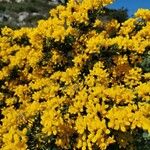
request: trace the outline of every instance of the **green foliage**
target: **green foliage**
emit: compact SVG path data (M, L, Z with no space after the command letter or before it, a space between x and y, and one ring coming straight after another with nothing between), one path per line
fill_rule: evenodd
M122 22L123 22L128 19L128 10L124 8L117 9L113 9L105 8L104 7L105 15L108 16L108 19L111 19L109 20L114 19L119 20L117 21L121 23Z
M139 64L137 65L142 68L142 70L146 73L150 72L150 49L148 46L147 49L143 54L142 57L142 62Z

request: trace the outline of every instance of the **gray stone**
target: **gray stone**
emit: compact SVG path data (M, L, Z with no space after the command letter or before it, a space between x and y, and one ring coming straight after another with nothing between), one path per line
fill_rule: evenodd
M24 2L24 0L16 0L17 3Z
M31 14L33 16L37 16L41 14L35 12Z
M8 14L4 14L0 13L0 22L2 22L11 20L11 18Z
M18 21L21 22L26 19L29 15L29 13L27 12L20 12L18 15Z

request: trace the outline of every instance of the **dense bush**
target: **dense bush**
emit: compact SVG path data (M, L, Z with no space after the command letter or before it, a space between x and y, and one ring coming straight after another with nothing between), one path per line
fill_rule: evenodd
M150 10L139 9L135 16L120 24L117 20L112 19L104 20L103 15L104 11L103 7L111 3L113 0L71 0L65 5L61 5L50 11L51 17L47 20L40 20L36 28L22 28L18 30L13 30L7 27L3 28L0 33L0 106L1 110L0 119L0 148L4 150L23 150L27 149L34 150L69 149L96 150L115 149L149 149L150 117L150 31Z

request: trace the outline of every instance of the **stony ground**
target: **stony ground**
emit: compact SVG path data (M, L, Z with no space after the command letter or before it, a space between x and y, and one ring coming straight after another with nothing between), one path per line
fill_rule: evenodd
M48 13L51 8L55 7L58 3L56 0L50 1L52 0L0 0L0 27L9 26L14 27L31 26L35 26L37 21L37 20L42 19L46 19L49 15L49 13Z

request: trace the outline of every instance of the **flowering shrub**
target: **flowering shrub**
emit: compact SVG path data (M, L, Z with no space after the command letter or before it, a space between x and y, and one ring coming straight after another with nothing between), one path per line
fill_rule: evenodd
M2 150L49 149L74 149L91 150L99 149L103 150L108 149L136 149L137 136L150 133L150 41L150 10L139 9L135 14L135 16L122 23L118 23L117 20L103 20L100 15L103 14L103 7L111 3L113 0L69 0L66 6L60 5L55 9L50 10L50 19L39 21L37 28L22 28L18 30L13 30L7 27L2 29L0 35L0 138L0 147Z

